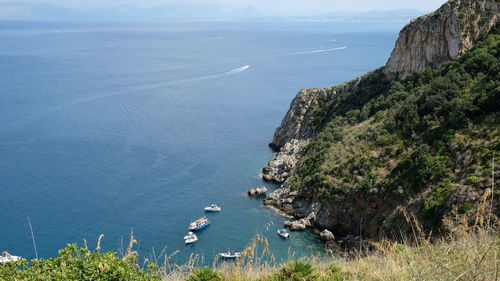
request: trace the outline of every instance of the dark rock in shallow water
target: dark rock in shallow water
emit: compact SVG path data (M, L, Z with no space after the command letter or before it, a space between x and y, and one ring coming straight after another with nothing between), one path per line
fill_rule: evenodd
M253 188L247 191L248 196L255 197L257 197L264 196L268 190L267 188L262 186L263 187L259 187Z
M327 229L325 229L319 233L320 236L323 241L331 241L335 240L335 237L332 232L331 232Z

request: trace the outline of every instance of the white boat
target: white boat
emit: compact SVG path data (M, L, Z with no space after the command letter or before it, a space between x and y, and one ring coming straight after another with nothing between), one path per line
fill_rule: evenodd
M289 234L290 236L288 229L284 228L280 229L279 228L277 232L278 234L279 235L284 238L289 238Z
M0 255L0 263L14 262L22 260L20 256L15 256L8 254L10 253L5 252Z
M204 208L205 211L210 212L219 212L221 211L221 207L215 204L211 204L213 205Z
M188 235L184 236L185 244L190 244L195 242L199 240L198 239L197 235L192 232L189 232Z
M230 259L237 258L241 257L241 253L237 251L226 251L228 252L220 253L219 254L221 257Z

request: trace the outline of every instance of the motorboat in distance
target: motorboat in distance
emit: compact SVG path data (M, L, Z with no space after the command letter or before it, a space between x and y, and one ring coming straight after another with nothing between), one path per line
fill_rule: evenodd
M219 212L221 211L221 207L215 204L211 204L213 205L204 208L205 211L208 212Z
M284 238L289 238L289 234L290 236L288 229L284 228L280 229L279 228L277 232L278 234L278 235Z
M241 257L241 253L239 251L233 250L235 251L228 251L223 253L219 253L219 254L222 258L233 259Z
M184 235L185 244L190 244L195 242L199 240L198 239L197 235L192 232L189 232L185 237Z
M0 255L0 263L16 262L21 260L22 258L19 256L15 256L8 254L10 253L5 252Z

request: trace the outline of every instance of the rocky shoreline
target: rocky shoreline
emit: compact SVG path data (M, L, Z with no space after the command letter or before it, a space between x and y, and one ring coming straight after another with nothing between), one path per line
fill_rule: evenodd
M319 239L324 242L328 253L346 256L353 252L357 254L361 251L368 250L368 246L367 241L363 241L360 236L351 235L349 234L342 237L336 237L330 229L317 225L316 218L316 212L309 206L302 206L306 214L297 212L297 206L294 206L295 199L299 196L299 192L290 190L289 184L286 180L293 174L293 171L300 158L300 151L308 144L308 140L300 140L294 139L282 146L280 151L274 154L272 158L262 170L262 178L267 181L277 182L282 185L271 193L263 200L263 204L274 210L280 215L289 219L284 221L283 225L293 231L299 231L307 229L312 229ZM255 188L248 191L249 196L255 196Z
M262 178L266 181L273 181L279 183L284 183L291 174L299 159L299 154L302 149L307 145L308 141L304 140L293 139L282 147L279 152L274 154L272 158L262 170Z
M306 216L297 212L293 204L298 195L298 191L292 191L284 185L271 193L267 198L263 200L263 204L273 209L280 215L289 219L284 221L283 225L293 231L301 231L307 229L311 229L325 245L325 248L328 253L343 256L359 255L361 253L365 253L373 250L371 243L372 239L363 239L360 235L346 234L336 236L334 232L340 233L321 225L321 223L318 224L316 212L306 206L304 206L310 213Z

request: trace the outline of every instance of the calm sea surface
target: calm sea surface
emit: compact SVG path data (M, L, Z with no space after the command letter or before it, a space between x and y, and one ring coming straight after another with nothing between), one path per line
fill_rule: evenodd
M275 232L284 220L255 199L246 198L245 190L266 184L271 190L276 187L262 182L258 173L272 153L267 146L297 91L302 88L331 86L348 80L385 64L402 23L244 23L240 22L210 23L73 23L0 21L0 250L32 259L34 254L27 217L31 219L40 257L52 257L69 242L82 244L85 238L93 249L99 234L104 233L103 249L119 251L127 245L129 233L133 230L142 257L165 249L169 253L180 250L173 260L181 263L192 253L203 254L209 260L219 251L244 248L257 233L266 236L276 256L283 259L290 250L299 256L321 251L323 247L311 232L294 232L289 240L281 240ZM183 240L189 223L203 214L203 207L217 202L224 210L208 217L214 222L199 235L199 242L185 247Z

